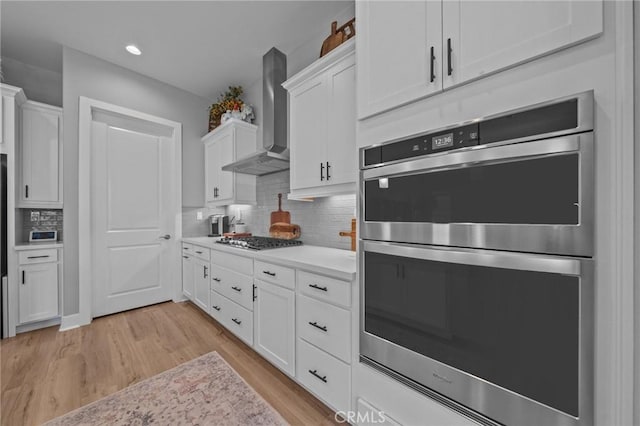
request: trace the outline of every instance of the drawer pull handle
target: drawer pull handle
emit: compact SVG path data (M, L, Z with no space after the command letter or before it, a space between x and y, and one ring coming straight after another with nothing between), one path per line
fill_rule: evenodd
M232 286L231 288L236 291L239 292L243 291L241 290L243 289L236 286Z
M47 255L41 255L39 256L28 256L28 259L32 259L47 258L51 256Z
M212 279L214 280L212 281L221 282L221 279L219 278L213 277Z
M242 321L235 318L232 318L232 321L237 324L239 325L243 322Z
M196 249L196 253L200 254L204 253L201 251L197 251Z
M309 326L310 325L316 328L325 332L329 331L328 330L326 326L322 326L317 324L317 322L309 322Z
M312 288L323 291L328 291L328 289L325 285L324 287L316 285L317 284L309 284L309 287Z
M312 375L325 383L327 383L327 376L320 376L317 372L317 370L308 370L308 372Z
M189 250L189 248L187 247L183 247L183 250Z
M183 255L182 257L186 259L189 259L189 256L187 256Z
M212 308L216 310L216 311L220 311L222 309L218 306L213 305Z
M276 273L268 271L263 271L263 275L264 274L275 277L276 275Z

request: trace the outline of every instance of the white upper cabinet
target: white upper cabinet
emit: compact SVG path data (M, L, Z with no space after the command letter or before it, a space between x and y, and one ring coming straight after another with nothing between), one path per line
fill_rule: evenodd
M290 198L322 196L350 193L356 193L357 167L355 140L355 42L351 39L282 84L289 93L289 134L291 162L290 166L291 188Z
M209 207L233 204L256 204L256 195L255 176L225 171L221 171L222 167L240 158L256 152L257 130L256 126L239 120L231 119L203 137L205 160L205 203Z
M597 36L603 32L603 0L583 1L577 0L555 1L480 1L458 0L430 1L356 1L358 80L358 118L363 119L408 103L449 88L525 62Z
M362 119L377 113L412 101L442 90L441 13L441 2L436 1L356 1L357 43L356 53L358 65L357 81L358 85L358 118Z
M21 185L18 194L18 207L62 208L62 108L55 107L27 100L22 106L22 128L20 148L20 169Z
M601 1L479 1L447 1L442 2L443 44L445 74L444 83L445 88L524 62L601 34L603 30L603 5ZM446 69L451 63L451 73ZM450 44L452 53L447 53Z

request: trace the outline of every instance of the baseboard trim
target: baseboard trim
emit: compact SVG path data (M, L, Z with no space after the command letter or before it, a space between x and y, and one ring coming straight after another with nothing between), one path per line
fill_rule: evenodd
M73 329L78 328L82 325L81 322L81 318L79 313L75 314L69 315L61 317L60 329L59 330L60 332L67 331Z
M61 320L60 317L56 317L45 320L39 321L24 324L16 326L16 334L21 333L27 332L43 328L54 326L60 324Z

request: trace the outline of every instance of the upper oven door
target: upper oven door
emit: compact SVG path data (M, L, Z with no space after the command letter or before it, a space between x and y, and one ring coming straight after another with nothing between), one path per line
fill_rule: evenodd
M593 131L543 140L498 146L481 146L455 152L436 154L410 161L400 162L360 171L360 227L362 239L517 251L584 256L593 256L594 167L593 160Z

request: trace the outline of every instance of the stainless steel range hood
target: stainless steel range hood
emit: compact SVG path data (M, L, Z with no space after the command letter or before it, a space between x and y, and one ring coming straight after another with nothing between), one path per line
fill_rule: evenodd
M255 175L260 176L289 169L289 153L287 143L287 92L281 85L286 79L286 55L274 47L263 56L263 105L262 112L263 144L265 151L257 152L222 167L223 171L232 171L238 173Z

